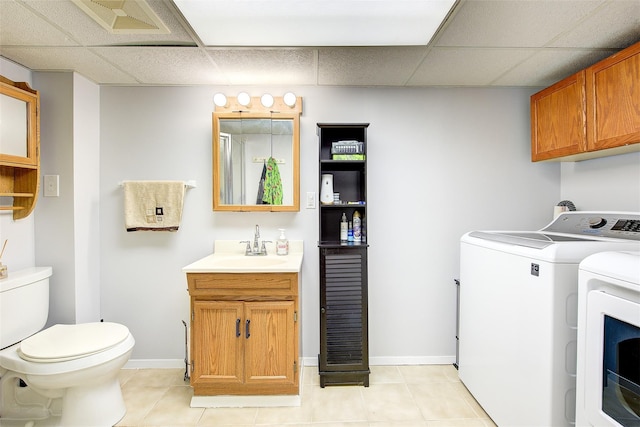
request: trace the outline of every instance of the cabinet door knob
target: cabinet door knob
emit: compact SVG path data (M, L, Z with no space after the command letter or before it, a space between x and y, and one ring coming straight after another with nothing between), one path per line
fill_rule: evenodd
M324 307L320 307L322 308L320 310L321 314L325 314L326 311Z
M236 337L240 337L241 334L240 327L241 320L238 318L236 321Z
M248 319L247 318L245 327L246 331L246 338L248 339L250 336L250 320Z

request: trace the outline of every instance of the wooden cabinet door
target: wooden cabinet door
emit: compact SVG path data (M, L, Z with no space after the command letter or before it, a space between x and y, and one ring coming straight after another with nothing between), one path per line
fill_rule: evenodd
M586 71L587 120L589 124L588 136L588 151L624 146L628 144L640 142L640 42L590 67Z
M585 72L581 71L531 96L531 125L532 161L545 160L585 152L587 147L586 130L585 102Z
M298 340L296 331L295 306L294 301L271 301L267 302L249 302L245 303L246 332L244 336L245 346L245 383L250 384L258 383L275 385L292 384L297 384L297 377L296 373Z
M191 377L191 386L213 383L239 384L243 382L244 371L243 362L244 327L242 323L243 317L243 302L205 301L194 301L193 306L192 339L192 351L193 371Z

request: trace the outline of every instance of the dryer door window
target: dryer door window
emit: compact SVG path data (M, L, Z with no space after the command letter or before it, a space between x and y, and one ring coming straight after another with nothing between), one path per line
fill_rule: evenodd
M596 332L587 334L586 377L586 403L589 419L592 425L606 425L630 427L639 425L640 421L640 305L636 303L597 291L591 291L588 296L587 317L587 330Z

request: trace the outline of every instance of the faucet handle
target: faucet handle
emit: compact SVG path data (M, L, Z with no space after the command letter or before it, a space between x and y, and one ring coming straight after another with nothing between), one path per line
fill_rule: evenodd
M266 255L267 253L267 251L265 243L271 243L273 242L268 240L264 240L262 241L261 252Z
M252 252L251 251L251 242L247 240L243 241L238 242L241 244L246 244L245 252L248 253Z

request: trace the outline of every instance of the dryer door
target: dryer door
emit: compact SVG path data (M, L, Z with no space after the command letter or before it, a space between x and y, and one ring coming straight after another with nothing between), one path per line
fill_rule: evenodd
M638 426L640 422L640 301L631 301L596 290L589 292L587 299L587 327L585 367L585 405L590 426Z

